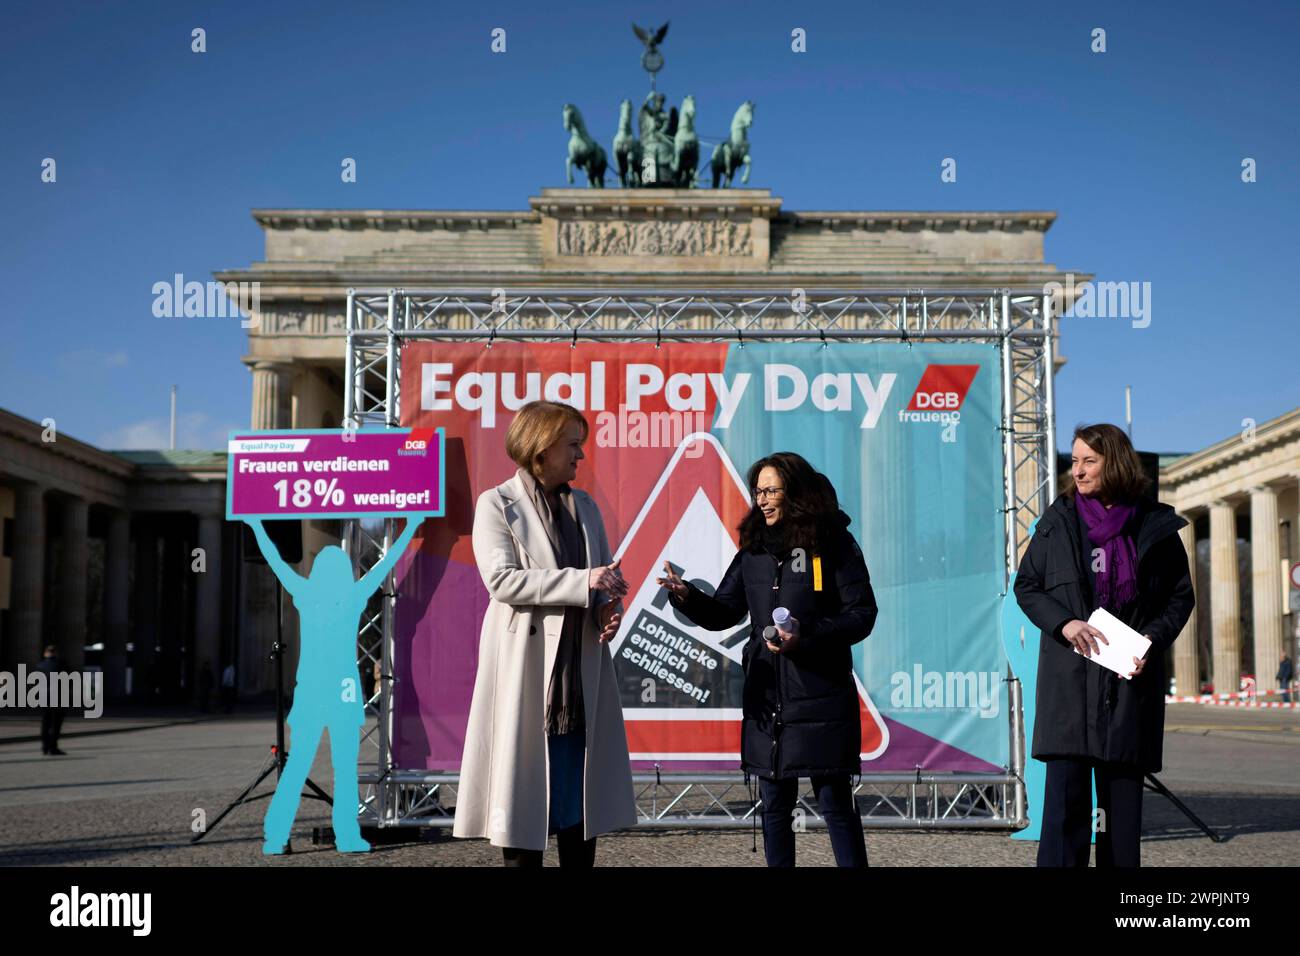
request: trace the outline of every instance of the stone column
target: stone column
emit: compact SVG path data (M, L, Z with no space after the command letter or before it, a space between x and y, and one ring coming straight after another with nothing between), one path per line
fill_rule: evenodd
M154 702L152 679L158 637L158 604L159 598L157 542L157 529L153 520L142 520L137 523L132 635L133 649L131 657L132 679L132 696L143 702Z
M198 576L195 606L195 653L193 658L196 681L205 663L209 665L218 684L222 667L220 654L221 620L222 548L223 516L215 515L199 515L198 526L198 545L204 552L206 570Z
M245 574L244 600L245 604L239 662L238 690L240 698L262 694L274 686L271 667L267 662L275 639L276 617L275 592L277 585L274 575L265 565L248 564L238 572ZM253 382L252 424L253 429L292 428L293 368L291 364L259 360L252 368ZM288 686L292 686L292 671L285 679Z
M44 575L46 539L45 487L35 484L23 484L16 488L11 590L12 652L14 664L22 663L30 667L40 662L43 651L43 621Z
M252 367L253 385L251 428L256 429L290 428L291 381L289 374L291 368L288 364L265 361L259 361Z
M88 504L85 499L74 496L63 498L60 564L59 568L57 622L57 643L60 657L68 670L79 670L84 666L87 629L88 547Z
M1279 570L1281 557L1277 497L1277 490L1261 485L1250 489L1251 519L1252 585L1255 675L1259 693L1277 690L1276 674L1282 651L1282 600Z
M1225 500L1215 500L1210 507L1211 547L1211 602L1212 624L1213 678L1216 695L1236 695L1240 686L1240 602L1236 544L1235 508Z
M1175 692L1181 696L1197 696L1200 691L1199 666L1199 651L1197 631L1197 615L1194 609L1174 645ZM1196 580L1196 543L1194 521L1190 515L1183 515L1189 522L1179 533L1188 555L1189 568L1194 589Z
M125 676L127 659L128 625L128 600L130 551L129 515L126 511L114 509L109 515L105 551L104 602L104 626L105 648L104 663L106 695L111 699L121 699L125 694Z

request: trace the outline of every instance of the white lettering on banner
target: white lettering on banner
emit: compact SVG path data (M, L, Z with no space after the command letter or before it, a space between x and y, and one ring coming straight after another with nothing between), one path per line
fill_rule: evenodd
M520 395L519 373L509 372L496 372L465 372L453 380L452 363L422 363L421 408L426 411L448 411L455 407L478 414L481 428L495 428L498 406L515 412L526 403L541 398L568 403L582 410L606 409L605 362L592 362L588 372L523 373L523 389ZM852 412L859 398L866 404L860 424L861 429L875 429L898 374L884 371L874 382L870 373L856 372L821 373L809 380L805 371L792 364L774 363L763 365L764 412L797 411L811 398L813 406L821 412ZM643 399L661 398L672 412L707 413L711 393L717 408L716 428L728 428L740 406L753 374L746 372L738 373L729 381L722 373L678 372L666 376L664 370L653 363L627 363L620 409L639 413ZM936 400L945 404L950 400L942 395Z
M811 389L813 405L822 411L850 411L852 407L852 390L851 375L847 373L825 373L814 378ZM827 389L834 386L834 398L827 394Z
M450 411L454 404L466 411L479 412L481 428L495 428L498 396L504 409L515 411L529 402L541 399L569 404L581 410L604 408L604 362L591 362L589 392L587 372L556 372L543 378L540 372L524 372L523 395L519 394L517 372L501 373L500 392L497 386L498 373L492 372L466 372L452 382L453 365L449 363L422 363L421 409L428 411ZM440 397L448 393L453 397Z
M806 398L808 388L806 378L798 367L786 364L773 364L764 366L765 377L764 410L779 412L793 410L803 403ZM790 395L784 398L779 395L781 378L789 378L793 386Z
M455 389L457 404L469 411L480 411L483 428L495 428L496 397L495 388L496 374L472 372L461 376L457 381ZM478 395L471 395L469 390L477 386Z
M864 373L854 373L853 378L867 404L868 411L862 422L861 427L865 429L874 429L884 409L884 405L896 379L897 375L892 373L883 373L880 377L878 386L873 386L869 375Z
M450 410L452 406L450 400L437 398L438 394L450 390L450 383L441 380L438 376L449 375L454 367L449 363L423 363L422 368L421 399L421 409L432 411L443 411Z
M350 459L340 456L331 460L305 460L301 462L291 460L265 461L250 460L241 458L237 463L237 471L241 474L296 473L301 469L308 472L321 473L329 472L390 471L391 462L386 459Z
M626 368L626 385L625 389L626 405L630 410L639 411L642 397L657 394L664 384L664 374L657 365L629 363Z
M519 396L516 387L516 373L511 372L502 374L502 402L505 408L512 411L516 411L531 401L541 400L541 381L540 373L526 373L524 377L525 389L523 396Z
M724 428L729 426L751 377L751 373L738 373L734 385L728 388L724 376L716 373L709 373L709 381L718 399L719 411L717 427Z

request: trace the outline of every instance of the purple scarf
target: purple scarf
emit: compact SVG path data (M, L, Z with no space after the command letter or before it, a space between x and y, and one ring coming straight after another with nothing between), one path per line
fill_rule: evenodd
M1096 598L1099 606L1117 611L1136 597L1136 550L1132 537L1121 533L1136 510L1133 504L1116 504L1108 509L1098 500L1082 494L1075 494L1076 504L1086 526L1090 543L1103 549L1103 564L1096 574Z

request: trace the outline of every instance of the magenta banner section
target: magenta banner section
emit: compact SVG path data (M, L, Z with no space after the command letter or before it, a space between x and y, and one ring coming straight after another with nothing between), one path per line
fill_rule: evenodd
M441 516L444 512L444 429L289 430L231 432L228 444L227 519L270 518L351 517L385 515Z

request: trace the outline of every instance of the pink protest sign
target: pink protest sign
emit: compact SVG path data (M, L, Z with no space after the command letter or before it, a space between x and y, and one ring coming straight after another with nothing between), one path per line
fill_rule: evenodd
M334 430L287 430L232 432L228 442L227 519L266 518L356 517L366 515L406 515L441 516L444 512L444 429L416 429Z

